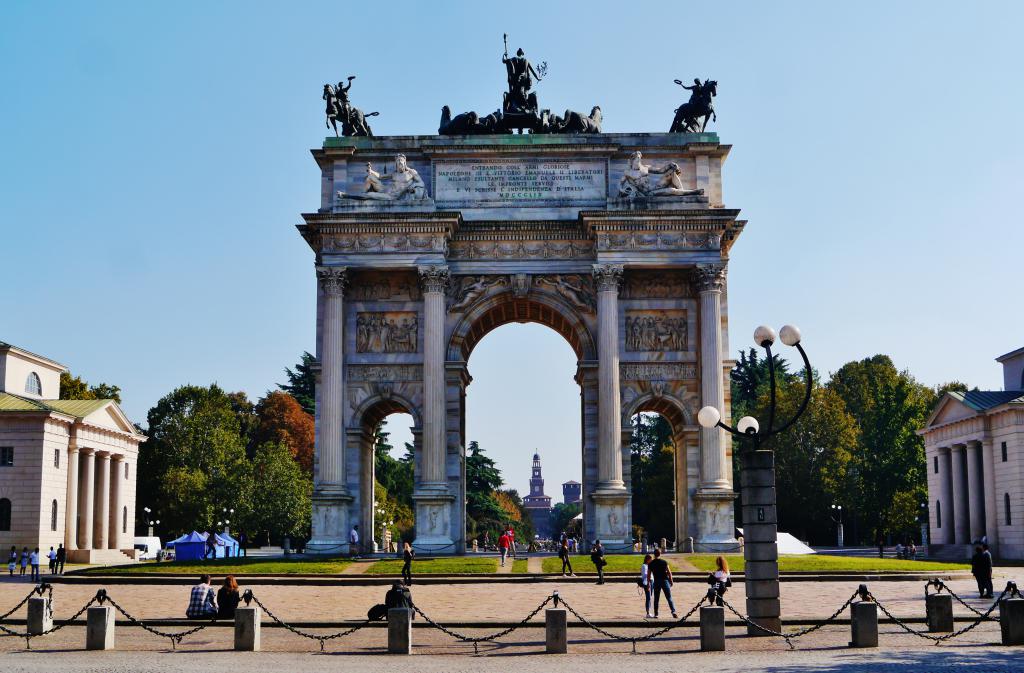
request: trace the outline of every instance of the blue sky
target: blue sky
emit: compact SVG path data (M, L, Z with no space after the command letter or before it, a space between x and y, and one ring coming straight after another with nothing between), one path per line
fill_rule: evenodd
M987 389L1002 385L995 356L1024 345L1024 314L1016 285L1024 242L1017 205L1024 175L1019 29L1024 15L1021 3L555 3L489 12L485 3L72 3L5 2L0 7L0 269L0 338L58 359L89 380L120 384L128 414L139 421L158 398L180 384L216 382L258 398L314 342L312 254L292 226L319 203L319 176L309 153L324 137L322 84L356 73L353 103L382 113L372 123L380 134L434 133L442 105L486 112L498 106L503 85L501 34L550 68L537 90L543 105L554 110L602 107L607 131L665 131L682 93L671 80L711 77L719 81L717 133L734 148L725 168L725 201L750 220L730 263L731 350L746 346L757 323L798 323L815 366L828 373L849 360L884 352L928 385L956 378ZM468 434L497 457L512 485L525 490L530 453L540 448L550 486L579 475L578 400L571 350L552 332L537 326L506 326L484 339L471 359Z

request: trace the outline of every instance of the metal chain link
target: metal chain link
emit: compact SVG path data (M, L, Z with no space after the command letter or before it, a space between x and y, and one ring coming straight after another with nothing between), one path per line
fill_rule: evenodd
M739 612L728 602L722 599L723 605L743 622L767 634L783 638L791 650L796 649L791 641L820 629L837 619L862 593L858 589L830 616L819 623L798 631L786 633L773 630L754 621ZM871 594L862 594L868 596Z
M879 609L890 619L906 632L932 641L937 645L943 642L959 636L972 630L985 620L990 618L991 613L998 607L999 603L1009 592L1012 597L1011 585L1015 592L1016 587L1010 583L1001 593L990 608L967 626L959 630L939 636L934 636L926 632L914 630L892 614L883 604L879 603L875 597L869 595L871 599L877 604Z
M251 590L247 590L243 596L243 600L245 600L248 606L250 600L255 602L273 621L279 624L284 628L301 637L313 640L318 640L321 651L324 651L324 646L326 641L343 637L351 634L369 625L370 620L367 620L343 631L328 635L321 635L309 633L301 630L285 622L277 616L269 609L253 594Z
M999 622L1001 618L988 616L987 613L981 611L969 604L957 594L946 584L941 579L935 578L927 582L925 588L926 599L929 594L928 588L935 585L937 594L944 590L954 599L970 611L989 620ZM1007 592L1004 589L1004 594ZM996 604L999 604L997 599Z
M586 619L567 602L563 598L561 601L569 611L583 624L601 634L614 640L626 642L631 642L634 654L636 651L636 643L648 641L660 636L667 632L680 626L700 608L707 600L709 596L705 595L682 617L665 627L643 636L623 636L609 632Z
M185 638L205 629L217 620L214 617L209 624L204 624L181 632L173 633L160 630L150 626L143 621L138 619L129 613L108 595L104 593L102 597L98 597L101 603L105 601L109 602L113 607L132 623L155 635L170 639L173 650Z
M555 598L557 594L551 594L523 619L517 624L510 627L486 636L476 637L462 634L434 621L414 604L412 605L412 609L418 614L423 617L428 624L440 630L450 636L458 640L465 642L472 642L474 645L474 650L478 652L478 644L482 642L487 642L492 641L509 634L522 627L532 619L550 602Z
M36 595L42 595L43 593L48 591L48 598L52 598L52 586L44 583L34 588L16 605L10 610L0 616L0 620L4 620L15 612L27 603L29 599Z

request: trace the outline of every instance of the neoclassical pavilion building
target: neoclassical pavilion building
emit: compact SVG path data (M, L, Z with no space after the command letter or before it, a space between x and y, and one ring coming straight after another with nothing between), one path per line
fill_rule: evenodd
M59 400L59 374L68 370L63 364L0 341L0 549L39 547L43 552L64 543L70 562L103 563L129 560L126 554L133 554L137 458L139 445L144 439L113 400Z
M423 553L465 553L465 399L472 380L467 362L477 343L492 330L512 322L537 322L561 333L576 353L580 404L581 437L583 533L588 540L600 538L609 549L631 549L630 417L639 412L660 412L672 425L675 448L675 540L693 537L699 550L734 548L731 441L721 429L700 429L694 416L703 404L729 411L726 269L730 250L745 225L723 202L722 167L730 148L713 133L601 134L354 137L327 139L313 154L320 170L321 200L298 228L316 256L318 373L313 536L306 550L327 553L347 552L349 527L373 531L373 446L375 426L390 413L409 413L414 423L416 546Z
M1004 368L1004 391L949 392L939 402L920 434L924 436L928 471L929 513L932 542L938 552L947 550L950 555L965 556L970 553L970 543L986 539L995 554L1001 558L1024 559L1024 347L996 358Z

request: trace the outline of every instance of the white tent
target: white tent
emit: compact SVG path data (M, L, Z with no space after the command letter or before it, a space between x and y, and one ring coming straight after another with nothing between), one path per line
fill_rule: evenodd
M779 532L777 538L778 553L781 555L798 555L813 554L817 553L813 549L806 545L790 534ZM737 530L741 536L743 533L742 529L738 528Z

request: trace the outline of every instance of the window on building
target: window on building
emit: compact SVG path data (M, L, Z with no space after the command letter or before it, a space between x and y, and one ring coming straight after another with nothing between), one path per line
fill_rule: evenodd
M1012 525L1012 520L1010 508L1010 497L1008 493L1004 493L1005 525L1009 526Z
M124 478L127 480L129 477L129 467L127 462L125 462L124 465Z
M933 470L935 474L938 474L939 470L938 456L933 456Z
M60 469L60 458L61 450L58 448L54 448L54 467Z
M936 520L936 527L940 529L942 525L941 506L941 502L937 500L935 504Z
M58 503L56 499L53 499L51 505L51 531L57 531L58 511Z
M11 501L6 498L0 498L0 531L10 531L11 527Z
M31 395L42 396L41 380L37 373L33 372L30 372L27 378L25 386L25 392Z
M8 467L13 466L14 448L12 447L0 447L0 467Z
M1007 462L1007 442L1001 442L1001 458L1002 462Z
M122 533L125 534L127 533L128 514L127 507L124 505L122 513Z

